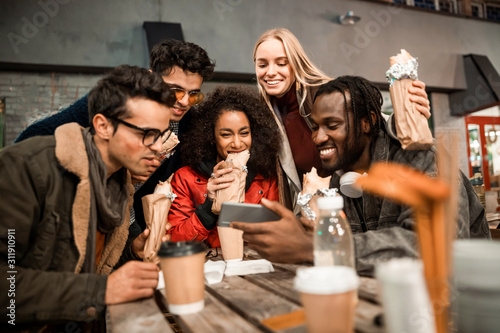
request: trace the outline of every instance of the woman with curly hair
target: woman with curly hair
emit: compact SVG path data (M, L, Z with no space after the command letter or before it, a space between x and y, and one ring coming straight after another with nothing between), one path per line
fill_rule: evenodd
M246 180L245 203L259 203L262 198L277 201L279 197L276 175L277 155L281 145L279 130L272 116L258 99L257 94L239 87L218 87L193 115L192 130L186 135L182 149L182 155L186 165L175 173L171 182L173 191L177 196L173 202L167 219L172 225L171 231L173 241L192 240L207 241L211 247L220 247L216 224L218 217L211 210L216 191L228 187L234 179L228 175L232 168L218 169L219 164L223 162L229 153L237 153L247 150L251 151L247 165L248 169Z

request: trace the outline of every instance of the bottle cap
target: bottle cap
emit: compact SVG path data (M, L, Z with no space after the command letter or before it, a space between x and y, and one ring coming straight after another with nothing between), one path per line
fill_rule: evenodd
M335 196L333 197L321 197L317 199L317 203L318 207L320 210L329 209L342 209L344 206L344 201L342 196Z

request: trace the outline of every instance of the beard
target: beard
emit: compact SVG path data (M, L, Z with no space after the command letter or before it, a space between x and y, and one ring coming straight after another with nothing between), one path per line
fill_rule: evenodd
M363 153L365 147L361 144L360 140L346 140L344 144L343 151L342 155L338 154L338 148L337 151L337 157L336 161L332 164L328 164L324 162L322 164L324 170L332 174L338 170L348 171L352 171L351 168L361 157Z

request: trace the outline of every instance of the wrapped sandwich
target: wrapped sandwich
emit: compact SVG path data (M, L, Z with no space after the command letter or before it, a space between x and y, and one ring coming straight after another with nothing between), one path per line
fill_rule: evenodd
M170 157L173 152L173 149L178 145L180 141L178 139L177 135L173 132L168 139L169 140L164 141L162 146L162 150L158 155L159 160L162 161L166 158Z
M322 178L318 175L317 170L313 167L309 173L304 174L303 179L303 187L302 194L314 194L320 189L328 189L330 184L331 176Z
M317 196L337 196L337 192L336 189L330 189L329 187L331 176L325 177L321 177L317 174L317 170L313 167L309 173L304 174L303 179L303 189L301 193L299 193L297 200L297 204L301 207L302 215L313 221L316 220L315 205L315 201L313 198Z
M159 183L152 194L144 196L142 199L145 220L147 228L150 229L150 233L146 241L144 251L144 261L149 262L160 263L157 254L161 244L161 239L166 233L167 218L170 207L176 196L176 194L172 192L171 181L172 175L167 181Z
M412 85L412 81L418 79L418 62L408 52L402 49L400 54L390 58L391 68L387 71L386 76L390 84L390 94L393 105L397 137L401 144L403 149L412 150L425 150L430 148L433 144L433 139L426 117L415 108L415 103L409 100L410 93L407 91Z
M226 175L229 176L233 176L234 179L229 187L227 188L216 191L214 201L212 207L212 212L215 214L219 214L221 209L222 202L234 202L243 203L245 199L245 190L247 171L246 165L250 156L249 150L244 151L236 154L231 153L227 155L226 161L220 164L219 168L232 168L232 171Z

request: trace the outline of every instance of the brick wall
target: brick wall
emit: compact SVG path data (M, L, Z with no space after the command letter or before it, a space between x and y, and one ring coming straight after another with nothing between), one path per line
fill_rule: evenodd
M0 99L5 98L6 124L6 133L5 138L6 145L10 145L24 128L35 121L50 115L68 106L81 97L88 93L100 78L100 75L75 74L47 73L0 72Z
M98 75L80 74L46 73L4 72L0 72L0 100L5 98L6 118L6 135L5 139L6 145L11 145L20 133L29 125L38 120L53 114L65 108L89 92L90 90L102 76ZM206 95L217 86L224 86L232 83L209 82L205 82L202 87L202 91ZM246 84L239 84L240 85L256 89L256 83Z

